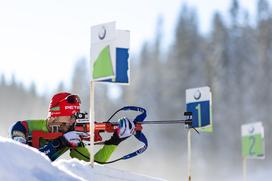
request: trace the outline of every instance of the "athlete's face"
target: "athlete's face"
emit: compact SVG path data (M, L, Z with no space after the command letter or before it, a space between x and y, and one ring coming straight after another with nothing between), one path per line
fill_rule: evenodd
M58 127L58 131L65 133L65 132L69 131L71 127L75 122L75 117L73 116L58 116L60 117L52 118L54 119L50 118L49 117L48 123L49 129L52 129L49 131L53 132L52 128L53 126Z

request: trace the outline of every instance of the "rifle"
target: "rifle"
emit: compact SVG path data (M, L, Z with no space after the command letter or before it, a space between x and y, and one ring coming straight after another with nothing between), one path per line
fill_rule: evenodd
M90 134L90 123L88 119L87 118L87 113L77 113L76 117L77 117L73 130L77 132L81 137L81 139L86 142L85 143L89 144L88 142L90 139L89 132ZM103 144L101 133L113 133L118 129L119 123L117 122L112 122L106 121L108 122L95 122L94 133L94 140L95 144ZM182 124L180 123L185 124L189 126L192 125L192 119L189 117L188 119L184 120L171 120L151 121L139 122L135 122L135 132L139 132L143 130L143 129L142 125L149 124ZM185 112L185 116L191 116L191 113ZM196 129L194 130L199 133ZM85 135L88 134L88 136Z
M119 123L117 122L109 122L118 112L123 111L135 111L141 113L135 117L134 121L135 127L135 132L134 136L141 142L145 145L141 147L141 148L135 151L120 158L106 163L111 163L123 159L123 160L131 158L137 155L143 153L147 149L148 145L147 140L145 136L142 132L143 128L142 125L147 124L184 124L198 132L195 128L192 127L192 112L185 112L184 114L187 118L184 120L173 120L151 121L143 121L146 117L146 110L143 108L135 106L127 106L118 110L105 122L95 122L94 133L94 138L95 144L105 144L102 138L101 133L114 133L118 129ZM77 133L85 144L90 144L90 123L87 117L87 113L76 113L76 121L70 131L76 131ZM63 133L57 132L50 133L46 133L42 131L32 131L32 146L36 148L40 148L39 142L40 138L48 140L52 140L57 138L63 135Z

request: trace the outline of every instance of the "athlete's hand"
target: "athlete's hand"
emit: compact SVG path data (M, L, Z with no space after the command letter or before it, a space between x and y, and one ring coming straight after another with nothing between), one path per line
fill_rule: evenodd
M135 130L135 126L134 122L125 117L123 118L122 118L118 120L119 124L118 126L117 133L120 139L121 138L125 138L130 136L134 134Z
M68 142L68 146L72 147L76 147L80 144L81 140L79 135L74 131L69 131L71 132L68 132L63 135L64 137L67 141Z

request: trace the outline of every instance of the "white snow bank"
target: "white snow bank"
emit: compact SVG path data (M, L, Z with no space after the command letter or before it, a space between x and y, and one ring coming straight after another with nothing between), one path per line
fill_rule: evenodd
M22 180L29 180L33 181L40 180L48 181L57 180L66 180L70 181L75 180L79 180L79 179L59 169L51 164L51 162L47 156L41 153L36 149L30 147L16 142L10 139L0 137L0 180L7 180L11 181Z
M129 172L111 168L107 166L96 165L93 169L86 162L75 159L65 160L58 160L52 163L46 155L40 152L36 149L19 143L7 138L0 137L0 180L16 181L27 180L35 181L39 180L46 181L58 180L63 181L85 180L104 181L151 181L162 180L155 178L149 177Z
M126 171L115 169L108 166L98 165L97 163L92 169L86 162L77 160L78 159L72 159L68 160L59 160L53 163L53 165L59 166L58 167L63 170L66 170L87 180L104 181L163 181L162 179L141 175Z

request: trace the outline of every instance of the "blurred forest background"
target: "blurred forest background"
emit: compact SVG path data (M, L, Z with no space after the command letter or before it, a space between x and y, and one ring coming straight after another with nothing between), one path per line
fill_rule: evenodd
M192 138L193 180L235 180L234 178L242 179L241 136L241 124L252 122L262 121L265 129L266 147L266 158L262 160L248 160L248 173L252 174L272 168L272 133L270 129L272 125L270 112L272 108L272 70L272 14L271 5L265 0L256 0L256 17L250 16L247 10L240 6L238 0L231 0L228 16L215 11L211 24L210 32L204 35L200 33L197 13L193 7L189 7L185 4L181 5L180 13L176 23L174 40L169 47L164 48L163 35L163 17L158 17L155 40L144 42L140 54L135 55L131 51L131 79L130 86L117 86L122 92L121 97L113 99L108 96L109 91L114 85L96 84L95 97L96 120L105 120L117 109L126 105L138 105L146 108L148 112L147 120L182 119L185 108L185 89L203 86L210 86L213 94L213 110L214 130L212 134L203 133L199 135L194 132ZM83 103L82 110L89 111L89 84L90 74L89 70L90 64L89 57L82 57L75 66L70 88L64 87L64 83L60 83L59 87L54 91L42 96L37 94L35 84L27 89L14 78L9 83L2 74L0 84L0 110L1 120L0 135L6 136L8 128L14 121L27 119L46 118L49 99L57 91L70 91L81 96ZM145 133L148 138L150 146L146 152L136 158L110 165L109 166L172 180L185 180L187 173L187 131L183 125L177 126L157 126L145 126ZM124 153L128 144L120 148Z

